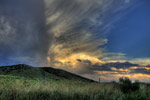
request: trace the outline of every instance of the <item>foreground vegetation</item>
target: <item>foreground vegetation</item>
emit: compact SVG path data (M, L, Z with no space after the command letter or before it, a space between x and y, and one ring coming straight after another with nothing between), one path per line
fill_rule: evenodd
M16 65L0 67L0 100L150 100L150 86L149 86L145 84L133 83L127 78L123 78L119 79L120 83L114 83L116 82L110 83L98 83L83 77L74 74L63 70L51 68L49 67L41 67L43 68L38 67L34 67L26 65L20 64L21 65ZM42 77L44 79L41 79L41 75ZM45 81L41 80L45 79Z
M40 79L35 79L25 78L17 76L5 75L0 75L0 100L150 100L150 87L145 85L140 85L140 86L139 90L135 91L131 91L127 93L123 93L120 88L120 86L116 83L104 83L106 84L101 83L89 82L78 81L68 80L62 79L64 80L56 80L46 79L45 84L42 84Z

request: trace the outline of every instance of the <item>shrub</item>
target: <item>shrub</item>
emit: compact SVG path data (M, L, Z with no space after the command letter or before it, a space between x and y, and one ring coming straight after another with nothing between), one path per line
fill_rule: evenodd
M121 78L119 79L120 87L121 91L124 93L134 92L139 90L140 86L139 82L137 81L134 83L132 83L130 79L126 77L125 78Z
M131 90L134 91L138 91L140 87L139 81L134 81L136 82L132 84Z

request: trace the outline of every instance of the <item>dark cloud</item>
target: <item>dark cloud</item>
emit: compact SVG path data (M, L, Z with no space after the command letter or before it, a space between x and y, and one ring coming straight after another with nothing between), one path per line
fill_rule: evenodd
M150 74L150 70L148 70L145 68L139 68L132 70L131 74L132 73L137 73L146 74Z
M10 0L1 0L0 7L0 52L0 58L1 60L6 57L7 57L7 61L9 61L13 63L14 61L15 60L11 61L10 59L27 58L27 57L31 59L31 58L36 60L36 57L39 56L42 58L39 61L46 58L43 56L47 55L47 50L45 50L48 44L47 40L47 35L45 29L45 23L44 6L44 2L43 2L40 0ZM29 62L32 60L24 60L26 61L22 61L22 63L26 63L35 64L34 62Z

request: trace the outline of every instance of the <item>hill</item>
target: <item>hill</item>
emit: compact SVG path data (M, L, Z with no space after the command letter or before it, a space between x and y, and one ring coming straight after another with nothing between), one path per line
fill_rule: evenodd
M5 66L1 66L0 69L0 75L6 75L17 76L26 78L37 79L41 79L42 75L43 72L45 74L43 75L47 78L46 79L50 80L48 79L59 80L72 80L79 81L94 82L94 81L80 76L66 71L59 69L57 69L49 67L33 67L28 65L22 64L17 64L19 65Z

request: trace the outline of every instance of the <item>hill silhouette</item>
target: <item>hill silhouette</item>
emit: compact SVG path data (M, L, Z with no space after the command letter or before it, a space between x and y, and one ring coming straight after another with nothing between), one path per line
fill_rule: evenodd
M60 69L56 69L51 67L34 67L27 65L23 64L19 64L17 65L5 66L1 66L0 69L0 75L6 75L17 76L27 78L36 79L40 79L42 78L42 74L44 71L45 77L46 79L61 80L72 80L79 81L94 82L93 80L85 78L81 76L65 71Z

